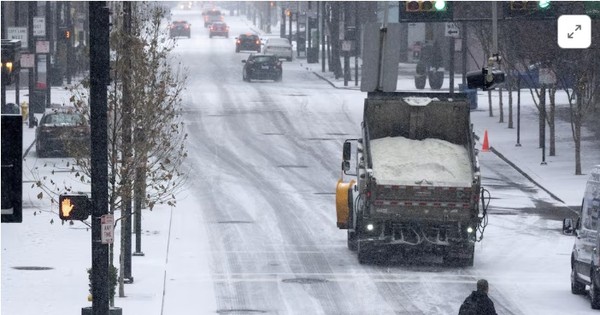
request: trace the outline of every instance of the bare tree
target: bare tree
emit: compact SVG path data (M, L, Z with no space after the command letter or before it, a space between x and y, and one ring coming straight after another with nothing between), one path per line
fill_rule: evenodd
M114 15L111 36L111 58L112 80L108 95L108 129L106 134L108 138L109 196L109 214L124 207L123 200L131 200L131 180L136 170L143 169L144 178L144 197L150 210L158 204L176 205L176 195L184 183L185 177L181 170L182 164L187 155L186 142L187 136L181 114L181 98L187 76L179 63L171 58L170 54L176 43L167 37L168 29L164 23L167 12L164 8L148 3L137 2L134 11L131 36L122 31L122 14L118 13ZM42 191L38 194L38 199L49 198L52 203L56 202L58 195L75 190L79 182L89 186L91 182L91 175L89 151L82 148L73 148L67 153L74 158L63 160L62 164L43 165L54 172L63 169L68 170L73 179L71 182L56 182L50 177L41 175L39 168L30 170L36 179L35 185ZM72 96L69 101L81 112L89 118L89 79L86 79L71 89ZM123 141L123 134L132 132L124 127L124 108L128 108L134 128L143 131L145 141L138 141L130 145ZM123 92L124 82L127 82L132 96L124 103ZM123 12L118 8L113 8L113 12ZM112 263L113 250L111 245L110 251Z

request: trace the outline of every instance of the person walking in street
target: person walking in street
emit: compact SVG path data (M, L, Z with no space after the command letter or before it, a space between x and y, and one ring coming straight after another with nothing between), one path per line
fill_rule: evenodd
M488 292L489 288L488 281L484 279L477 280L477 290L472 292L465 300L461 306L459 310L459 315L497 315L494 305L493 301L488 297Z

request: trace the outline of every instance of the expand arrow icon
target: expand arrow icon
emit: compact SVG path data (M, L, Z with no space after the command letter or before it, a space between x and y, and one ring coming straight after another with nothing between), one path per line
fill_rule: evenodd
M581 30L581 25L576 25L576 30L575 31Z
M574 38L573 37L574 32L570 33L568 35L569 40L570 39Z

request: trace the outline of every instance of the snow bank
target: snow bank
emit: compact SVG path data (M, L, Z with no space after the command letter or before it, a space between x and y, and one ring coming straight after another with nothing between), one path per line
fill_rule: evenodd
M414 185L423 180L422 185L450 186L471 187L472 176L468 151L462 146L438 139L413 140L402 137L387 137L371 140L370 144L373 166L373 174L379 184L388 185Z

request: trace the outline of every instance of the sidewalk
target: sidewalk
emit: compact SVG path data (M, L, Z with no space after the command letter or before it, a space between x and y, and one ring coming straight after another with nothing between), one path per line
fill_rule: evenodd
M498 91L492 91L492 105L493 117L489 117L488 91L478 91L478 109L471 112L471 120L477 137L482 141L485 130L487 130L491 153L480 152L480 159L482 154L495 154L502 158L536 185L550 194L556 200L557 204L564 205L575 211L580 205L585 185L588 178L587 173L594 165L600 164L600 131L590 122L582 128L581 155L582 176L575 175L575 150L568 115L556 115L556 156L549 156L549 143L547 139L546 148L545 165L541 164L542 160L542 150L539 146L538 123L538 112L529 89L522 89L521 94L521 105L520 146L516 146L517 142L517 117L516 98L517 92L513 92L513 129L508 128L508 91L503 91L504 122L499 124L499 96ZM345 89L360 90L360 83L356 87L353 79L346 87L343 78L336 79L332 72L321 72L320 63L306 68L320 78L326 81L335 88ZM412 64L400 64L399 77L397 85L397 91L432 91L428 86L422 90L417 90L414 85L413 77L410 71ZM566 92L561 90L556 93L557 112L568 113L569 107ZM455 91L458 92L458 85L461 81L461 74L456 74L455 79ZM448 91L449 85L447 74L441 91ZM549 130L547 129L545 138L549 139ZM476 145L481 148L481 142Z

